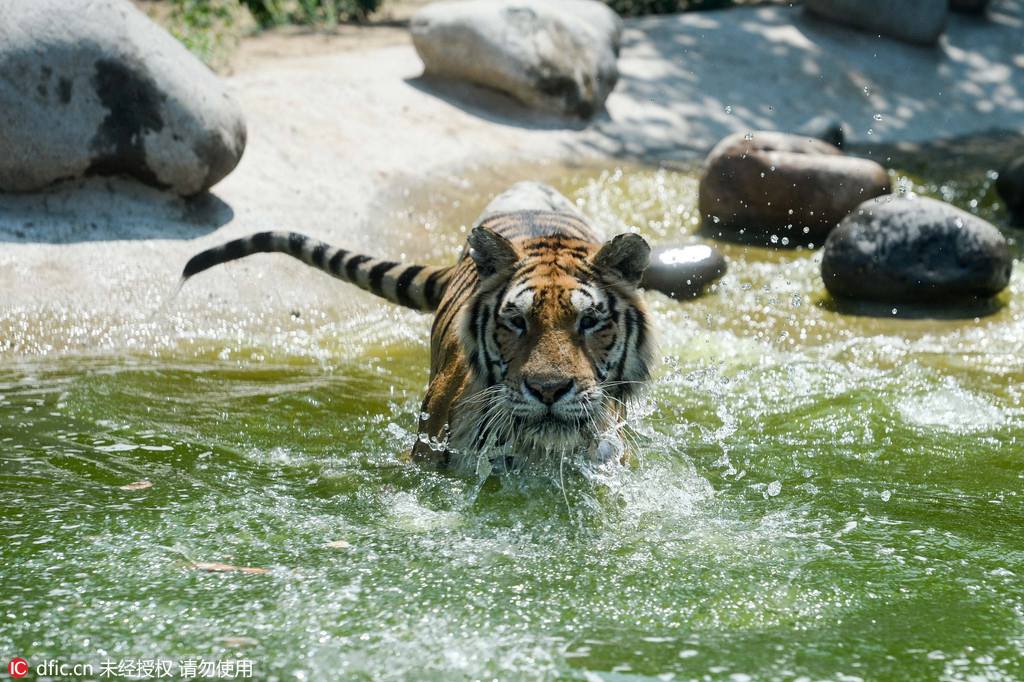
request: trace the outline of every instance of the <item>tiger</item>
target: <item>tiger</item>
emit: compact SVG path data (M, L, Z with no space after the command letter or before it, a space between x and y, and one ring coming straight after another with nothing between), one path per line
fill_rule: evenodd
M514 210L485 215L471 231L454 266L404 264L348 251L295 232L261 232L203 251L189 260L182 273L182 282L211 267L257 253L283 253L400 306L435 314L431 329L429 379L418 422L418 431L408 460L480 476L495 471L521 471L531 463L561 461L574 453L597 465L628 460L623 432L628 407L650 378L653 350L649 317L639 288L652 249L639 234L625 233L603 242L581 215L555 210Z

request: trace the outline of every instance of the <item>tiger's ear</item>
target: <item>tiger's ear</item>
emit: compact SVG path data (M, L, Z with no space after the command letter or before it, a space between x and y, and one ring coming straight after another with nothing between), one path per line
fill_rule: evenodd
M644 271L648 266L651 249L645 240L637 234L627 233L615 236L611 241L605 243L593 257L592 262L597 268L614 274L633 285L639 284Z
M478 226L472 230L468 238L469 254L476 264L478 272L482 278L488 277L511 267L519 260L519 256L509 240L490 229Z

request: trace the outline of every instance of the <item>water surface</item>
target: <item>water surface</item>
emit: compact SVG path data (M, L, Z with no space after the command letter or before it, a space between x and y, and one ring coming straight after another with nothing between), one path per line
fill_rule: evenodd
M650 294L663 362L634 427L642 448L632 468L599 477L464 479L403 464L426 380L428 319L354 294L335 310L226 308L221 324L189 325L186 298L147 322L104 320L81 311L13 312L2 321L12 352L0 362L0 579L0 653L99 665L104 659L252 659L257 679L541 679L628 680L901 679L1012 680L1024 678L1024 312L1024 275L1018 270L994 315L941 320L841 315L830 304L818 275L820 252L721 245L730 261L730 274L704 298L683 304ZM610 232L637 227L655 243L698 243L695 171L628 167L577 170L560 178L560 187ZM410 254L430 234L431 260L444 263L458 249L468 225L496 186L454 185L406 216ZM950 180L914 171L906 189L945 197L998 223L1013 238L981 164ZM265 574L195 570L197 561L266 569ZM53 353L76 334L95 341L95 352Z

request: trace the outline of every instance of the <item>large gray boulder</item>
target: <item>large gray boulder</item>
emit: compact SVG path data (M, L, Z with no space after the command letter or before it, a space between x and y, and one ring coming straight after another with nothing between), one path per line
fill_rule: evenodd
M925 45L934 45L946 27L949 0L805 0L806 10L819 17L866 31L887 36L908 42Z
M943 202L927 198L899 198L891 196L863 203L830 235L825 245L822 263L822 277L829 292L838 297L881 302L941 302L972 297L991 297L1006 288L1011 275L1012 259L1006 240L996 227L975 216Z
M438 2L420 10L412 17L411 30L414 45L429 75L465 81L505 92L531 107L564 115L588 117L600 110L618 79L617 59L623 23L616 14L602 3L594 0L469 0L464 2Z
M707 158L699 189L699 206L706 230L714 236L767 245L822 244L828 233L852 210L864 200L890 191L890 180L884 168L871 160L847 156L831 144L805 136L767 131L737 133L726 137L714 147Z
M54 182L89 175L123 174L185 196L204 191L228 174L237 164L245 147L246 129L241 111L217 77L178 42L126 0L20 0L0 3L0 151L0 191L34 191Z

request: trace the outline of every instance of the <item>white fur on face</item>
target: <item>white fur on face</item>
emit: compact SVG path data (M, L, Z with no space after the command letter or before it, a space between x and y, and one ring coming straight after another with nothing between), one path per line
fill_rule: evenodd
M534 297L534 292L529 285L523 284L506 294L504 302L502 304L502 309L509 308L514 308L521 314L525 316L529 313L533 305Z
M607 308L607 296L604 291L596 287L582 283L577 289L574 289L570 295L570 302L578 314L592 308Z

